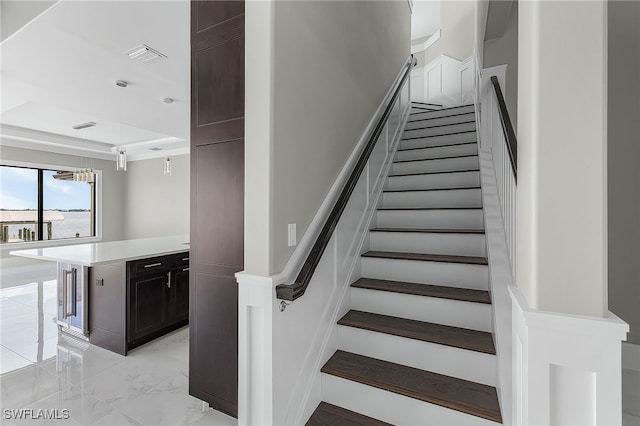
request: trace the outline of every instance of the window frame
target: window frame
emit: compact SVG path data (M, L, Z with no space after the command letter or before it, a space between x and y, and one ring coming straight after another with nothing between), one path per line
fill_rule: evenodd
M101 242L103 237L102 226L102 198L103 188L102 179L103 175L102 170L94 169L95 176L94 191L95 210L94 214L95 236L71 238L17 242L10 243L0 242L0 250L16 250L80 244L96 242ZM1 160L0 166L17 167L41 170L38 174L39 178L45 170L74 172L76 168L62 165L48 164L19 161ZM38 181L38 211L43 212L40 209L43 199L43 183ZM39 223L42 218L39 212L38 217ZM43 226L40 222L37 226ZM37 235L44 235L40 233Z

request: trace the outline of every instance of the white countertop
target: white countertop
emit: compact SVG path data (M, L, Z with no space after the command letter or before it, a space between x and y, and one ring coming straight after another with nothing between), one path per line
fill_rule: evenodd
M162 237L83 244L12 251L9 254L33 259L65 262L87 266L92 266L116 262L133 260L189 251L189 236L172 236L170 237Z

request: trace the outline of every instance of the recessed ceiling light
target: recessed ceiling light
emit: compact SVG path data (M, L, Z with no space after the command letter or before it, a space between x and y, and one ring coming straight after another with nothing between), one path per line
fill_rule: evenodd
M84 123L72 126L72 128L78 130L94 126L96 125L96 122L88 122Z
M149 64L157 62L163 59L167 58L167 56L152 48L144 44L142 44L127 51L123 53L126 54L132 59L141 61L141 62Z
M169 104L173 103L174 101L174 99L172 98L166 97L168 98L163 98L163 102Z

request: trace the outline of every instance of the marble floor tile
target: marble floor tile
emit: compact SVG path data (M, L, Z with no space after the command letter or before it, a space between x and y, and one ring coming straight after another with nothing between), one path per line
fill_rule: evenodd
M26 407L33 410L57 410L60 412L67 410L69 418L82 425L86 425L103 417L112 411L112 408L108 406L105 402L101 401L90 395L84 393L79 389L74 387L70 387L40 400ZM52 419L49 424L58 424L59 419ZM32 424L48 424L41 421Z
M112 412L96 421L90 424L90 426L143 426L142 424L131 418L117 411L112 411Z
M145 425L164 425L168 426L177 425L190 425L197 424L205 417L207 417L204 424L215 425L236 425L238 421L220 413L216 413L220 416L209 416L209 409L203 410L202 401L188 395L169 395L161 393L153 395L142 395L130 401L118 410L135 420ZM213 421L210 423L206 422L209 420Z
M3 374L0 381L1 392L0 395L0 405L2 408L13 409L23 408L30 404L56 393L68 389L70 385L63 379L47 372L43 370L36 365L32 364L24 368L8 373Z
M32 364L32 362L12 351L8 349L3 346L0 346L0 374L2 374L19 369Z

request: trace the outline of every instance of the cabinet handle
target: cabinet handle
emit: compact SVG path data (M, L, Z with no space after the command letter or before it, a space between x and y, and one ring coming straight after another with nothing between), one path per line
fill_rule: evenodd
M144 268L149 268L159 266L163 265L162 264L162 262L158 262L156 263L145 265L144 264Z
M68 293L67 275L67 271L66 269L62 269L62 315L65 320L68 317L67 312Z
M168 288L171 288L171 272L170 270L167 274L167 282L166 284Z
M188 267L186 268L185 268L181 271L185 272L189 271L190 268Z
M189 257L185 257L187 258L183 258L182 261L188 261L189 259Z

